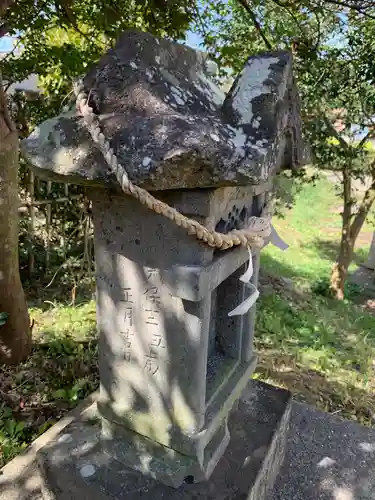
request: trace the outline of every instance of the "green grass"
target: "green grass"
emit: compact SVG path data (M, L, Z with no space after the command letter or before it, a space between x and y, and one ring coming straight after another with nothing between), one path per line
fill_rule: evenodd
M285 253L269 245L265 250L261 260L266 277L264 281L269 281L276 293L270 293L270 286L266 286L259 303L257 322L256 345L260 358L257 377L291 389L296 397L327 411L335 412L366 424L374 423L375 409L375 316L365 311L351 300L361 303L357 287L348 285L348 298L342 302L313 293L327 282L333 261L337 254L340 232L340 200L336 197L333 185L327 181L320 181L315 187L307 186L297 197L295 206L284 220L274 221L279 233L291 246ZM373 226L367 222L360 236L352 269L364 260L368 252ZM293 289L284 281L274 278L282 276L293 280Z
M0 466L5 464L23 449L34 439L57 421L61 416L98 387L97 345L96 334L95 305L93 300L74 307L62 303L39 300L41 307L30 307L30 314L34 322L33 332L34 346L31 355L27 361L16 367L2 367L0 374L0 423ZM43 291L50 296L50 290Z
M285 218L274 222L281 236L285 238L290 246L287 252L282 252L274 247L268 246L263 255L263 263L269 271L275 274L298 279L299 283L306 281L310 282L328 276L334 260L338 254L341 223L340 213L341 209L340 198L336 195L334 185L326 180L320 180L315 187L311 185L306 186L296 197L296 202L292 210L287 213ZM369 249L373 227L372 222L366 222L358 240L355 258L351 270L357 264L364 261Z
M96 322L95 305L93 301L89 301L78 306L62 305L57 302L53 303L45 310L35 307L30 307L29 312L34 321L34 337L41 341L48 341L48 339L65 338L68 334L72 333L76 341L82 341L86 340L88 336L94 335L96 330Z
M375 407L375 316L361 308L361 297L355 287L348 288L348 298L341 302L317 293L325 291L325 284L337 251L340 232L340 200L335 196L334 187L329 181L320 181L315 187L308 186L298 195L293 209L275 223L280 234L291 246L285 253L269 245L262 254L261 297L259 301L256 329L255 345L259 355L259 362L256 377L291 390L295 398L312 404L319 408L370 425L374 423ZM65 286L58 289L28 289L30 313L34 321L33 333L35 342L32 354L28 361L15 368L3 368L0 372L0 438L0 465L4 464L98 386L95 306L90 294L90 286L84 286L77 290L77 306L69 305L71 298L70 288ZM367 223L360 236L355 259L358 264L367 255L373 227ZM291 279L294 286L281 278Z

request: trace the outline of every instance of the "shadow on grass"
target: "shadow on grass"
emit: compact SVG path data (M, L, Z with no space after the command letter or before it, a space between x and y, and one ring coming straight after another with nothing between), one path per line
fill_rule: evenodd
M316 239L311 243L307 244L306 247L315 250L321 258L331 260L333 264L336 260L339 252L340 243L337 241L320 239ZM368 248L357 248L354 253L353 262L357 265L361 265L366 261L368 254Z
M280 261L270 255L270 254L262 252L261 255L261 267L260 271L261 275L265 272L274 276L293 278L309 278L310 274L307 272L302 272Z
M340 301L312 293L307 289L298 289L291 280L286 280L274 275L276 268L279 275L299 278L292 266L277 262L268 254L264 260L260 283L261 296L257 313L255 340L255 347L259 354L259 363L258 372L261 379L289 388L299 399L326 411L339 413L343 416L371 425L375 409L374 393L375 325L375 317L367 313L348 300Z
M349 387L344 383L333 381L319 371L306 367L296 362L295 357L287 354L279 355L272 351L260 351L256 373L258 378L278 386L286 388L292 392L294 399L313 406L330 413L336 413L345 418L357 421L365 425L374 425L374 404L372 392L355 387Z
M26 280L23 284L29 307L34 307L44 311L50 309L51 305L56 306L77 306L85 304L93 300L95 293L95 283L93 278L86 277L76 284L72 280L60 281L57 280L49 287L49 281L36 280L31 283Z
M17 366L0 366L0 466L9 461L39 435L44 432L80 401L97 388L99 384L98 361L98 344L94 304L92 300L94 296L95 282L80 265L77 274L83 277L78 280L73 274L56 267L47 274L41 273L28 279L23 272L23 284L30 310L31 319L34 323L32 352L27 360Z
M319 296L323 295L328 298L329 294L331 270L339 251L339 244L333 241L316 239L312 242L306 244L305 249L316 255L310 267L307 257L301 254L301 261L293 255L294 259L290 260L291 266L267 253L262 254L261 261L262 269L270 274L274 277L288 278L294 281L304 281L307 289L314 291ZM373 297L373 293L369 294L365 286L353 279L348 279L345 288L345 299L348 301L358 305L364 305L369 296ZM360 248L355 251L352 263L362 269L361 265L366 261L368 249ZM323 263L323 265L316 266L316 261ZM296 266L292 266L295 261Z
M64 336L57 336L51 331L43 331L43 342L34 344L30 357L26 361L15 367L0 366L0 467L16 455L42 433L55 423L68 411L75 407L77 403L99 387L98 354L96 332L90 332L84 341L78 341L68 334Z
M325 276L329 277L329 271L331 266L329 265L320 266L317 273L316 266L314 261L312 266L309 266L309 262L305 255L301 254L300 258L295 253L291 255L286 264L286 260L277 259L277 254L271 254L268 252L263 252L261 255L261 269L266 270L270 275L293 279L297 280L314 281ZM296 266L293 265L295 262Z

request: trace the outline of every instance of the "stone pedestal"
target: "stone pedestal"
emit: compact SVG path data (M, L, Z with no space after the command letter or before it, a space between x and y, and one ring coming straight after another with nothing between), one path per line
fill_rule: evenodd
M73 422L49 445L39 453L38 461L43 480L43 495L46 500L134 500L139 498L154 500L212 499L219 500L266 500L269 492L273 485L283 459L290 412L290 393L252 380L245 389L236 410L232 412L228 424L231 440L208 482L194 483L192 476L186 476L183 485L176 489L169 487L127 467L117 460L118 451L116 442L110 441L104 450L100 425L94 420L87 422ZM170 473L175 473L181 465L176 460Z
M144 208L138 201L126 196L111 195L107 190L99 189L88 192L93 204L97 293L97 320L100 339L100 366L101 394L98 406L103 422L103 439L115 459L168 485L179 487L189 475L195 482L208 479L230 440L227 424L229 413L255 369L255 358L252 348L253 326L252 311L244 316L228 317L228 313L247 297L248 289L238 278L243 272L248 256L247 250L238 248L227 252L215 251L192 238L170 221ZM254 195L252 187L236 188L227 187L214 190L156 193L186 215L192 216L208 227L227 229L245 227L253 210L261 210L264 196ZM255 281L260 260L255 256Z

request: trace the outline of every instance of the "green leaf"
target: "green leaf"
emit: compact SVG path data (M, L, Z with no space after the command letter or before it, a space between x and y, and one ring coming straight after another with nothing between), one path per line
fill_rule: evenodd
M15 427L14 434L18 436L22 433L25 428L25 423L22 421L18 421Z
M13 418L9 418L9 419L5 421L5 423L4 428L6 432L10 437L14 437L17 423L15 419Z
M68 395L69 395L68 391L65 389L59 389L55 391L53 391L52 396L57 399L68 399Z

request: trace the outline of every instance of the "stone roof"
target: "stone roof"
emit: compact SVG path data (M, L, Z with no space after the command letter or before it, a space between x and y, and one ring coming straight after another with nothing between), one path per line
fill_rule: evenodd
M150 34L136 31L126 31L120 38L115 48L108 51L84 78L84 85L90 93L90 101L99 117L104 134L109 140L120 161L126 168L132 181L147 189L156 190L254 184L264 182L281 167L296 167L304 162L304 149L302 141L298 101L292 73L292 57L287 51L251 56L226 97L209 75L208 61L203 53L165 39L159 39ZM69 182L115 184L115 178L109 171L103 156L92 141L81 118L71 111L43 123L21 144L23 153L39 175Z

